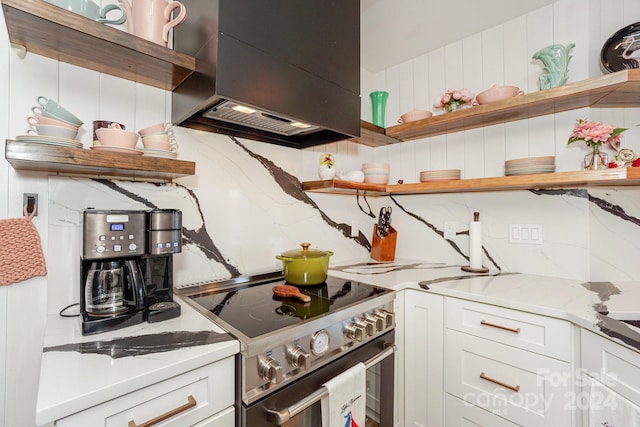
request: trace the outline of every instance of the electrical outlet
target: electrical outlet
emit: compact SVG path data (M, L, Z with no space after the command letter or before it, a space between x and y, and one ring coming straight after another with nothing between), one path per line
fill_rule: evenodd
M542 224L509 224L509 243L532 244L543 244L542 237Z
M444 223L444 239L450 240L454 238L455 238L457 230L456 222L446 221Z
M36 193L23 193L23 207L26 206L27 208L27 213L30 214L35 210L35 216L39 215L38 214L38 194Z

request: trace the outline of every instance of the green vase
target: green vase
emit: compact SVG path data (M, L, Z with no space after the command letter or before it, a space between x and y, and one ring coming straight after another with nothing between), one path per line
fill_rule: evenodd
M370 96L372 104L372 108L373 124L380 127L385 127L385 115L386 103L389 93L385 91L375 91L370 93Z

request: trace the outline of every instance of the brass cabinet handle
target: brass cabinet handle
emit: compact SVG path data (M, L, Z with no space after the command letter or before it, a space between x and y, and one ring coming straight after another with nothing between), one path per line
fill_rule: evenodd
M171 410L152 419L141 424L137 425L133 419L128 422L128 427L150 427L158 423L176 415L198 405L195 399L192 395L189 395L187 403L181 406Z
M494 379L486 376L484 372L480 373L480 378L498 385L511 390L515 392L519 392L520 387L519 385L513 386L504 383Z
M481 319L480 324L504 330L518 334L520 332L520 328L511 328L504 326L491 323L484 321L486 320L482 320Z

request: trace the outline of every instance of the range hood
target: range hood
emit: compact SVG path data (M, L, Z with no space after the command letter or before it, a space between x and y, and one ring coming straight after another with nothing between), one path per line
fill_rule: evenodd
M172 121L177 125L298 148L303 148L358 137L360 132L360 0L181 0L187 10L187 19L174 28L174 50L196 57L196 71L174 90L172 97Z

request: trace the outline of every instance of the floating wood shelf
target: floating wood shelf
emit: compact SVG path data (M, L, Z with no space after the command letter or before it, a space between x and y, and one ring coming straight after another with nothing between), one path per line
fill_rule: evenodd
M617 168L598 171L579 171L483 178L388 185L384 186L335 180L303 182L303 191L337 194L363 194L377 196L387 195L455 193L491 191L524 190L591 187L602 186L640 186L640 168Z
M41 0L0 0L3 9L11 43L26 48L27 51L63 62L170 91L174 89L195 70L195 58L175 51L120 30L94 21Z
M350 141L373 147L377 147L401 142L398 140L390 137L385 134L385 129L368 122L361 120L361 137L351 139Z
M405 141L429 137L540 116L586 107L609 108L640 107L640 69L631 69L604 75L546 90L534 92L490 104L476 106L455 112L438 115L425 119L391 127L385 129L385 135L399 141Z
M35 143L7 140L5 148L5 157L15 170L42 171L64 175L81 175L98 177L127 179L137 181L170 181L176 178L195 174L195 166L194 162L126 154L93 151L88 149L69 148Z

